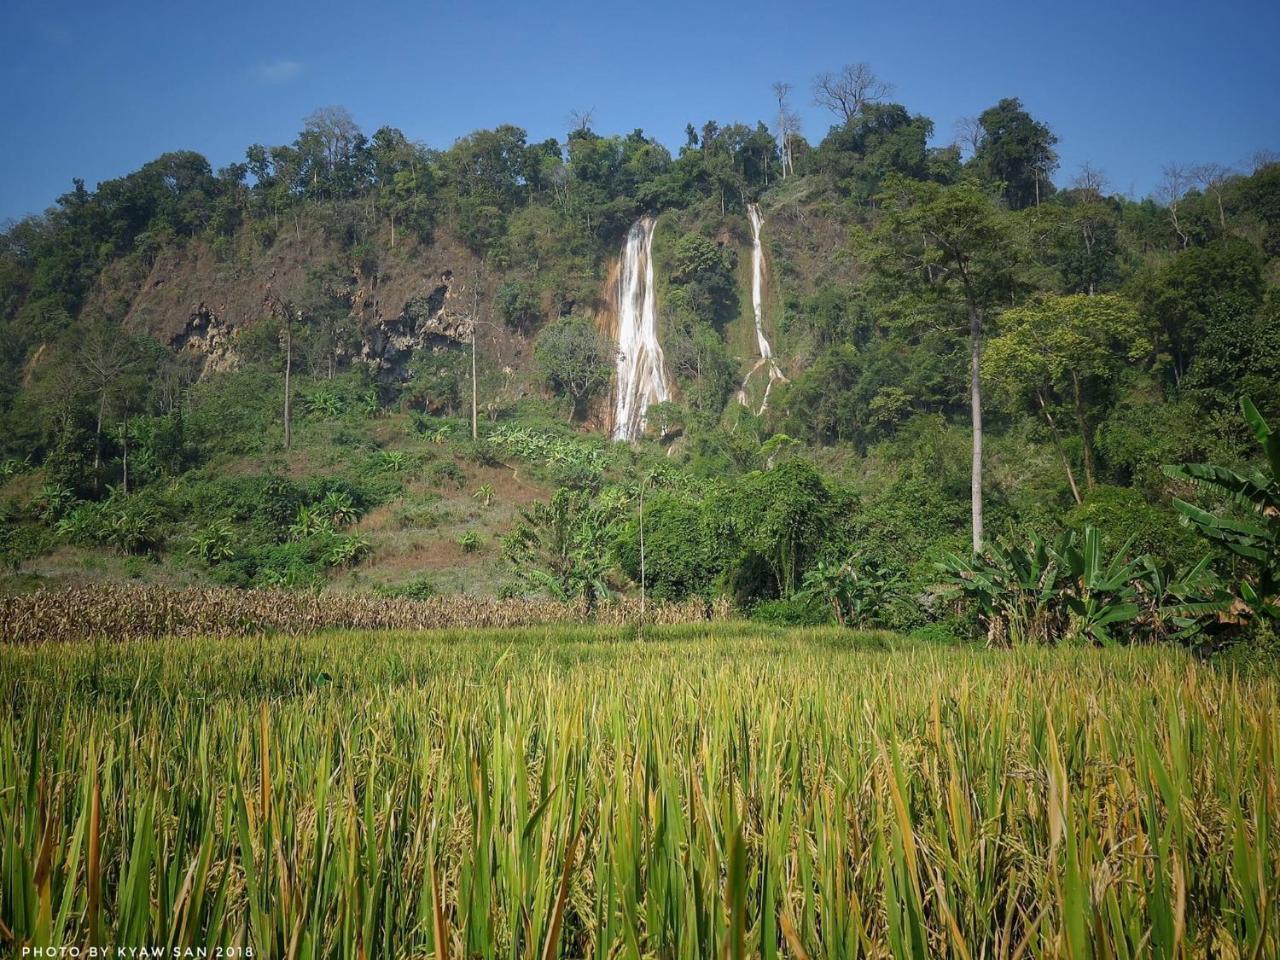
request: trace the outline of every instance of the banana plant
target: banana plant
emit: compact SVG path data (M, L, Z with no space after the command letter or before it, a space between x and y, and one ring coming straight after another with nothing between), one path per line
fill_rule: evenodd
M1228 516L1225 512L1213 513L1176 497L1172 503L1206 538L1243 560L1250 570L1235 586L1236 613L1280 619L1280 436L1275 433L1248 398L1242 398L1241 408L1245 420L1252 430L1264 453L1265 467L1245 474L1212 464L1187 464L1164 466L1166 476L1219 495L1244 516Z
M1063 614L1055 602L1061 590L1059 556L1071 534L1064 534L1054 547L1033 533L1027 545L1013 544L1002 538L990 543L983 553L967 557L952 553L944 555L935 565L944 576L944 597L974 604L992 647L1029 642L1048 642L1059 634L1063 626Z
M1147 640L1196 641L1205 634L1207 626L1229 610L1232 599L1210 567L1212 557L1207 555L1189 568L1176 568L1172 563L1145 556L1139 559L1139 568L1134 584L1137 590L1140 609L1137 625Z
M881 624L888 603L892 600L901 577L876 561L857 552L840 564L820 560L805 576L801 595L814 597L831 607L838 625L863 627Z
M998 540L977 556L947 555L936 565L943 575L944 597L974 604L991 646L1075 639L1102 645L1139 640L1188 639L1197 636L1230 601L1209 569L1209 557L1183 571L1145 555L1129 559L1130 542L1108 555L1104 548L1101 530L1087 526L1081 535L1069 530L1051 544L1033 534L1026 545Z
M1086 528L1080 542L1073 536L1066 539L1061 550L1055 552L1057 562L1070 579L1070 586L1064 591L1063 598L1072 615L1069 631L1071 635L1103 645L1115 643L1109 628L1117 624L1132 623L1138 615L1137 591L1133 582L1138 570L1138 561L1125 559L1133 540L1128 541L1109 559L1104 556L1101 532L1092 526Z

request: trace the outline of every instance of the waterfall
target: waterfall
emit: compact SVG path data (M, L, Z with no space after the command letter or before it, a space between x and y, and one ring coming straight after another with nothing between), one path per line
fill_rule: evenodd
M772 359L772 351L764 333L763 324L764 259L760 235L763 219L758 206L754 203L747 206L748 217L752 230L753 243L752 258L752 300L756 333L760 358L764 360Z
M745 377L738 393L739 402L744 406L749 405L746 390L752 375L763 366L768 365L769 380L757 414L761 414L766 410L771 389L776 382L787 382L773 358L771 347L765 335L763 322L764 304L765 263L760 235L764 220L757 203L747 204L747 213L752 231L752 301L758 348L759 359Z
M651 251L655 222L654 217L644 216L629 229L622 255L617 290L617 328L618 348L613 433L614 440L634 440L643 434L647 409L651 403L666 401L670 396L665 372L663 355L657 334L657 315Z

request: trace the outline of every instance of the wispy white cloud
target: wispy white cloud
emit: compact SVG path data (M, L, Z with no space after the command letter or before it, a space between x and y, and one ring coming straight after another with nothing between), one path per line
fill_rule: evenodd
M303 63L292 60L279 60L257 66L253 72L255 77L262 82L271 83L282 83L290 81L299 75L303 69Z

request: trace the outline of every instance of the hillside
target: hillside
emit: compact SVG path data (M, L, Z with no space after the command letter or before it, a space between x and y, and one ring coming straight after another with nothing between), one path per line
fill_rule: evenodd
M173 153L91 191L79 183L45 214L13 224L0 239L0 495L6 590L117 579L358 591L589 595L639 590L639 501L647 496L646 589L663 598L721 594L791 619L844 614L820 599L821 571L855 566L882 582L872 621L900 628L968 629L931 598L938 560L977 541L1098 529L1107 546L1185 566L1206 554L1226 578L1235 567L1177 518L1171 498L1190 495L1160 468L1194 460L1246 467L1257 455L1238 402L1248 396L1273 423L1280 419L1280 165L1263 161L1250 174L1207 170L1160 203L1115 197L1093 170L1054 186L1055 136L1011 99L988 109L975 150L929 146L931 122L894 103L866 103L814 145L752 125L706 123L676 156L642 133L604 137L585 127L536 145L516 126L479 131L438 152L387 127L367 138L340 109L319 110L290 145L248 147L245 162L214 172L199 154ZM973 473L973 356L978 356L985 444ZM643 346L633 384L616 359L629 329ZM633 423L619 422L619 395L631 390ZM473 335L478 438L471 439Z

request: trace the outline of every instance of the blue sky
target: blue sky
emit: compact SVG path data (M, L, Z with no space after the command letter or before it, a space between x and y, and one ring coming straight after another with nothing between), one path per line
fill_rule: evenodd
M951 142L956 119L975 114L1004 96L1017 96L1061 136L1062 183L1086 160L1102 168L1117 191L1145 196L1167 162L1243 164L1260 149L1280 150L1280 4L1238 0L1045 4L980 0L968 3L862 2L700 2L595 3L392 2L218 3L4 0L0 12L3 148L0 152L0 220L44 209L79 176L91 184L129 172L168 149L197 149L217 167L242 158L247 144L292 141L305 115L320 105L344 104L368 133L386 123L441 148L473 129L511 121L537 139L563 133L569 111L592 109L599 132L627 132L639 126L676 150L687 122L767 120L774 113L769 84L780 78L794 83L805 135L816 143L830 126L829 116L810 104L809 83L815 72L865 60L896 87L896 99L935 120L937 142Z

